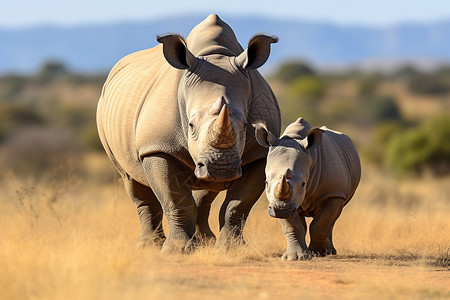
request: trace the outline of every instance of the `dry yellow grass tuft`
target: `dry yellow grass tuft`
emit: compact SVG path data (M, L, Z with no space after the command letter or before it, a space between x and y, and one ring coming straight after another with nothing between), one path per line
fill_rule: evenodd
M226 299L233 298L311 297L354 298L450 298L449 248L450 244L450 220L448 216L450 205L450 178L399 181L373 170L365 170L360 187L354 198L344 210L335 227L334 238L338 253L337 257L315 258L309 261L282 263L279 258L284 251L285 241L278 221L267 216L265 197L256 204L249 218L244 234L248 244L226 253L207 244L190 255L163 255L156 249L139 249L135 243L139 233L139 224L133 203L127 197L120 182L97 184L79 181L37 185L33 189L30 184L5 178L0 199L0 299L90 299L181 298L185 299L212 298ZM221 202L218 198L213 207L210 220L213 230L217 235L218 227L217 215Z

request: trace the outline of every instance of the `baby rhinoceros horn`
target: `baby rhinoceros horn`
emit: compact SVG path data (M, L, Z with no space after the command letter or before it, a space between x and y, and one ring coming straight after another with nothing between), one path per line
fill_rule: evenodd
M277 184L275 187L274 191L274 195L277 199L282 200L287 200L291 198L293 192L291 187L287 181L285 175L283 175L281 179Z
M232 147L236 143L237 139L231 123L230 116L231 111L227 104L223 104L221 108L217 118L210 126L208 132L208 140L210 145L216 148L222 148L224 149Z

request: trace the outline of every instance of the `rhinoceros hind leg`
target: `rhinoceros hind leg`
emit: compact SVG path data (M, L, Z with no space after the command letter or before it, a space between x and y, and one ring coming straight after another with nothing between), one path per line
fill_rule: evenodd
M344 199L338 198L330 198L323 201L322 209L318 216L315 216L310 226L310 231L311 241L309 247L310 251L319 256L326 256L330 251L332 254L333 248L335 253L337 253L332 244L332 239L329 238L332 236L332 230L335 223L340 214L345 203Z
M211 230L208 221L210 212L211 204L219 193L206 190L193 190L192 192L194 200L197 206L197 219L195 236L203 243L215 242L216 238L214 234Z
M250 211L255 202L257 201L264 189L264 184L265 178L264 173L265 163L265 159L261 159L253 162L243 167L243 173L242 177L233 182L227 193L226 198L220 209L219 216L220 233L217 243L220 248L228 249L240 245L245 244L242 234L243 228Z
M145 246L154 245L158 247L162 246L165 240L165 237L162 225L163 212L160 204L151 189L124 175L123 179L126 191L137 207L141 225L141 234L138 241L140 245Z
M150 186L156 197L160 203L168 222L169 228L169 232L162 248L162 252L184 253L192 251L197 242L194 236L197 216L197 209L192 196L192 192L190 182L190 171L181 163L169 155L162 153L158 153L144 158L143 165L146 176Z

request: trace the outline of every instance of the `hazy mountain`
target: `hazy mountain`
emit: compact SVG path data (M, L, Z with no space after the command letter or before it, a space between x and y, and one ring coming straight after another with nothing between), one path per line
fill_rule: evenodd
M428 24L406 24L383 28L374 28L358 26L341 26L328 23L296 21L273 20L261 17L222 17L233 28L244 48L253 34L262 32L277 36L281 39L274 47L266 69L272 67L284 60L293 59L303 59L319 65L343 65L366 61L392 60L450 61L450 20ZM0 73L11 72L26 72L35 71L45 60L61 60L73 69L92 72L109 70L120 58L129 53L156 45L155 35L170 32L177 32L186 36L195 25L207 16L189 16L187 17L175 17L145 22L133 22L101 25L83 26L70 28L49 26L12 30L0 29Z

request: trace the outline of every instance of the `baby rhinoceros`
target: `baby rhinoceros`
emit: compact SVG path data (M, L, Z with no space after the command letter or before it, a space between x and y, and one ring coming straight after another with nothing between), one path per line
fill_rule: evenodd
M295 122L290 124L280 138L275 137L262 123L255 124L255 135L257 140L261 145L269 148L266 169L266 192L269 203L268 215L279 219L287 241L287 249L282 258L284 260L297 260L309 258L311 254L323 256L336 253L332 240L332 229L343 208L353 196L360 180L361 168L359 157L351 139L346 135L329 129L325 127L313 128L302 117ZM310 227L310 233L311 241L308 249L305 240L307 227L305 217L313 217Z

